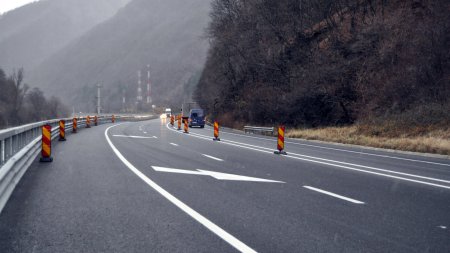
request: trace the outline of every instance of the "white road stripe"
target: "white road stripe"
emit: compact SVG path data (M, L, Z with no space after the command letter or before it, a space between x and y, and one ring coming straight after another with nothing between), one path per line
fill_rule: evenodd
M105 137L108 143L118 158L134 173L146 183L151 187L184 212L211 231L228 243L241 252L257 252L221 228L193 209L188 206L164 189L157 184L145 175L126 159L114 145L110 139L108 135L108 131L112 128L119 125L109 126L105 131Z
M129 138L144 139L152 139L156 137L139 136L135 136L121 135L120 135L112 135L115 137L120 137Z
M157 139L158 137L157 136L153 136L153 138Z
M440 182L446 183L450 184L449 180L440 179L429 177L412 174L408 173L400 172L384 169L367 166L351 163L344 162L333 160L317 157L299 154L298 154L290 152L289 153L287 157L295 158L291 156L297 156L324 161L353 166L359 167L367 169L389 173L406 176L423 179ZM243 143L227 140L223 140L226 142L230 142L257 148L268 150L274 150L269 148ZM194 135L198 135L203 137L207 137L206 136L198 134L192 134Z
M180 146L179 145L174 143L170 143L170 145L176 146Z
M421 160L408 158L399 157L386 155L376 154L358 151L357 151L335 148L321 146L309 144L305 144L296 142L285 141L286 144L292 144L296 145L312 147L317 148L331 150L346 152L351 153L366 155L380 157L394 159L409 161L416 162L446 166L450 167L450 164L441 163L428 161ZM220 133L222 134L226 134L244 137L268 141L273 141L273 139L257 137L240 134L226 132L224 131ZM290 139L293 140L292 138L286 138L286 140Z
M333 167L343 168L346 169L375 175L392 178L412 182L442 188L446 189L450 189L450 186L443 185L407 178L386 174L365 170L331 163L314 160L299 157L288 155L283 157L306 161L322 164L329 165ZM220 143L252 150L265 153L273 154L273 151L267 151L268 148L242 143L238 144L230 143L230 141L226 141L222 140ZM190 136L210 141L212 139L195 135L197 134L192 134L188 136ZM391 171L390 173L401 173L399 172ZM436 179L434 180L440 181L444 181L446 180ZM256 148L248 147L250 146L258 147ZM414 175L417 177L421 177L423 176ZM175 132L180 133L180 132L172 130ZM317 157L312 159L318 159ZM340 163L342 162L334 161ZM234 142L237 143L239 142Z
M214 157L206 154L202 154L202 155L211 159L219 161L223 161L224 160L216 157Z
M147 132L145 131L142 133L147 134Z
M330 192L313 187L309 186L303 186L303 187L308 189L311 190L325 194L331 196L344 200L357 204L365 204L364 202L360 201L350 198L340 195Z

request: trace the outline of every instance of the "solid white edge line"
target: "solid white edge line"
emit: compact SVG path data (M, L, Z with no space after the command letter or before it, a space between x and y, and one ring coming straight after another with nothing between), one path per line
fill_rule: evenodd
M225 160L215 157L205 154L201 154L204 156L211 159L219 161L223 161Z
M450 180L446 180L429 177L412 174L408 173L400 172L384 169L367 166L356 164L344 162L333 160L305 155L298 154L290 152L287 156L296 159L298 158L292 156L294 156L307 157L305 158L320 160L328 162L333 162L335 163L347 165L359 167L372 170L380 171L384 172L389 173L406 176L423 179L440 182L446 183L450 184ZM227 140L223 140L225 143L228 142L236 143L242 145L268 150L274 150L269 148L254 145L250 144L237 142L235 141ZM204 137L208 137L206 136L194 133L192 134L195 135Z
M303 186L303 187L308 189L311 190L321 193L338 198L344 200L357 204L365 204L364 202L360 201L350 198L340 195L327 191L319 189L314 187L308 186Z
M329 165L332 167L344 168L345 169L371 174L402 180L437 187L446 189L450 189L450 186L441 185L412 179L386 174L360 169L350 167L341 165L318 161L304 158L292 156L282 156L288 158L289 158L317 163L322 164ZM221 141L220 143L239 147L256 151L266 153L273 154L273 152L268 151L260 149L248 147L249 146L240 145L232 143ZM211 140L211 139L198 136L194 135L188 135L190 136L198 138L207 140ZM178 131L172 130L173 131L179 133ZM258 147L261 148L263 147Z
M110 139L108 135L108 131L112 128L122 124L118 124L108 127L105 131L105 137L108 143L118 158L134 173L146 183L156 191L172 203L205 227L228 243L235 248L241 252L257 252L221 228L193 209L188 206L164 189L157 184L145 175L126 159L114 145Z
M365 152L349 150L321 146L309 144L305 144L291 141L287 141L284 143L303 146L307 146L316 148L332 150L346 152L359 154L373 156L388 158L401 160L431 164L437 165L446 166L450 167L450 164L446 164L442 163L426 161L422 160L407 158L392 156L387 155L375 154ZM230 133L224 131L220 133L226 134L245 137L248 138L258 139L268 141L274 141L272 140L273 139L250 136L242 134ZM285 138L286 140L290 139L291 140L295 140L291 138ZM383 152L382 149L381 152Z

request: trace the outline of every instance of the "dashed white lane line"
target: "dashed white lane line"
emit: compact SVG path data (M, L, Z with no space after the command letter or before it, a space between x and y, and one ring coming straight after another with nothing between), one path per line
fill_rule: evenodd
M340 163L342 164L343 162L314 157L310 159L288 155L287 158L295 159L300 160L312 162L322 164L329 165L333 167L343 168L349 170L357 171L380 176L402 180L416 183L428 185L441 188L450 189L450 186L437 184L408 178L381 173L342 165L330 163L331 162ZM256 151L266 153L272 154L273 156L273 151L269 151L268 152L269 148L262 147L243 143L232 141L226 140L222 140L220 143L228 145L235 146ZM190 136L206 140L211 140L210 138L206 138L202 135L196 134L191 134ZM421 178L425 178L436 181L448 181L446 180L438 179L420 176L418 175L412 175L415 177ZM389 171L389 173L402 174L407 174L402 172ZM311 159L324 160L328 160L329 162L324 162ZM180 132L171 129L167 126L168 129L178 133ZM367 166L355 165L359 167L364 167L368 168ZM308 157L310 156L298 155L304 157ZM388 170L378 169L379 170L387 171Z
M180 146L178 144L174 143L170 143L170 145L176 146Z
M153 138L157 139L158 137L157 136L153 136Z
M142 133L147 134L147 132L145 131Z
M450 167L450 164L441 163L415 159L409 158L399 157L387 155L378 154L370 153L359 151L348 150L344 149L328 147L316 145L300 143L296 142L285 141L286 144L290 144L302 146L312 147L322 149L332 150L345 152L358 154L372 156L387 158L401 160L415 162L431 164L437 165L446 166ZM273 141L273 139L257 137L240 134L225 132L225 131L221 134L226 134L245 137L248 138L257 139L267 141ZM290 138L286 138L286 140L290 140L288 139L294 140Z
M205 154L201 154L204 156L211 159L219 161L223 161L225 160L216 157Z
M120 137L129 138L144 139L152 139L156 138L155 136L151 137L143 136L136 136L120 135L112 135L115 137Z
M327 191L319 189L314 187L308 186L303 186L303 187L308 189L311 190L324 194L337 198L348 201L349 202L356 204L365 204L364 202L350 198L340 195Z
M110 139L108 135L108 131L112 128L121 124L108 127L105 131L105 137L108 143L116 155L127 167L147 184L156 191L195 220L201 224L235 248L241 252L247 252L252 253L256 251L251 248L232 235L227 232L187 205L181 201L157 184L140 171L123 156L120 152L114 145Z

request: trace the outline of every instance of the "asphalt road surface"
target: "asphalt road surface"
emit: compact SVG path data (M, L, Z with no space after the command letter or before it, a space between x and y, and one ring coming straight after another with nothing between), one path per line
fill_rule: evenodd
M67 142L54 142L52 163L34 162L20 182L0 216L0 252L262 252L450 252L450 160L323 144L289 139L286 143L287 156L274 155L277 139L255 135L244 135L238 132L221 131L220 142L212 140L213 131L210 127L193 129L186 134L159 120L102 125L67 136Z

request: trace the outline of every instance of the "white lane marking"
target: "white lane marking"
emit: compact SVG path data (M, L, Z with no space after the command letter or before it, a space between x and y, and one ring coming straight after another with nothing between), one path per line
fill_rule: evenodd
M285 183L285 182L260 178L245 176L238 175L234 174L224 173L197 169L197 171L179 169L169 168L164 167L152 166L152 167L155 171L162 172L172 173L187 174L195 175L210 176L218 180L239 181L263 182L278 183Z
M442 226L437 226L442 229L448 229L446 228L448 227L444 226L440 225Z
M355 171L376 175L391 178L412 182L442 188L446 189L450 189L450 186L443 185L426 182L397 176L370 171L350 167L341 165L324 162L309 159L293 156L283 156L283 157L306 161L327 165L334 167L342 168ZM219 143L228 145L235 146L260 152L266 153L273 154L273 151L266 151L264 147L258 147L261 149L253 148L245 145L250 145L241 143L242 145L231 143L227 141L222 141ZM188 136L190 136L210 141L212 139L198 136L194 134ZM172 130L175 132L180 133L180 132ZM249 146L254 146L253 144ZM436 179L439 180L441 179Z
M170 143L170 145L176 146L180 146L179 145L174 143Z
M223 161L225 160L215 157L205 154L201 154L204 156L211 159L219 161Z
M153 138L157 139L158 137L157 136L153 136Z
M446 180L429 177L412 174L384 169L377 168L373 167L350 163L327 159L316 157L305 155L298 154L290 152L288 156L286 157L292 157L290 158L299 159L291 156L297 156L304 157L312 159L320 160L330 162L347 165L359 167L368 169L373 170L385 172L393 174L395 174L407 176L435 181L447 183L450 183L450 181ZM274 150L269 148L243 143L227 140L224 141L226 142L230 142L239 144L258 148L268 150ZM192 133L194 135L203 136L201 137L206 137L206 136L198 134Z
M147 132L145 131L142 133L147 134Z
M406 176L424 179L446 183L450 184L450 180L446 180L429 177L412 174L408 173L400 172L384 169L367 166L351 163L344 162L333 160L305 155L289 152L288 157L291 156L297 156L324 161L330 162L347 165L359 167L368 169L373 170L379 171ZM239 144L258 148L268 150L274 150L269 148L243 143L227 140L224 141L226 142L230 142ZM204 137L208 137L203 135L193 133L191 134L200 136Z
M172 203L205 227L228 243L232 246L238 250L242 252L257 252L251 248L209 220L193 209L188 206L164 189L157 184L145 175L126 159L114 145L110 139L108 135L108 131L112 128L121 124L112 126L108 127L105 131L105 137L108 143L118 158L134 173L152 188Z
M130 138L145 139L152 139L156 137L138 136L137 136L121 135L112 135L115 137L119 137Z
M386 155L376 154L358 151L347 150L343 149L327 147L309 144L301 144L303 143L285 141L285 143L290 144L312 147L316 148L332 150L346 152L365 155L380 157L387 158L402 160L416 162L431 164L437 165L446 166L450 167L450 164L441 163L428 161L421 160L408 158L398 157ZM264 138L245 135L241 134L231 133L223 131L221 134L226 134L240 136L248 138L258 139L268 141L272 141L275 139ZM292 139L290 138L285 138L288 139Z
M364 202L350 198L340 195L327 191L319 189L314 187L308 186L303 186L303 187L308 189L311 190L325 194L331 196L344 200L357 204L365 204Z

